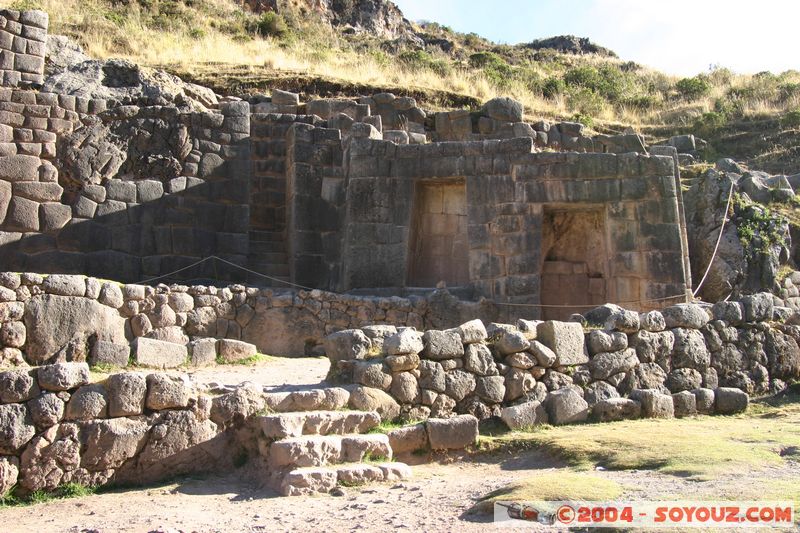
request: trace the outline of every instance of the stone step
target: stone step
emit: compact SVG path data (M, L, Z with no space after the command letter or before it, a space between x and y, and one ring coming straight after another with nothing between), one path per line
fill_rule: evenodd
M380 424L381 418L377 412L371 411L303 411L297 412L280 413L260 416L257 420L262 433L267 439L281 439L289 437L299 437L305 435L339 435L364 433Z
M274 469L317 467L345 463L363 462L367 459L387 461L393 457L388 435L376 433L372 434L323 435L307 435L296 437L289 437L273 442L268 449L268 463Z
M406 463L392 462L367 464L362 463L337 465L333 467L320 467L300 468L292 470L283 477L280 486L281 495L288 496L309 495L319 493L327 493L339 486L353 486L376 482L392 482L408 480L412 474L411 469Z
M347 408L350 397L350 393L348 389L341 387L328 387L293 391L265 392L264 397L268 409L275 413L286 413L306 411L328 411L341 410Z

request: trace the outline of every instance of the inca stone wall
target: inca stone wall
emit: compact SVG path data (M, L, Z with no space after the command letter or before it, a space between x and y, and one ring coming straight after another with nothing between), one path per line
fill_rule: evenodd
M39 11L20 11L4 9L0 11L0 78L4 87L23 87L40 86L43 82L47 35L49 18L46 13Z
M722 302L711 307L685 303L642 314L612 306L603 306L586 314L587 321L603 324L603 329L587 328L576 322L518 320L516 325L472 321L452 329L421 332L412 329L378 326L336 332L325 339L325 348L331 363L330 380L376 388L392 396L409 419L421 419L467 412L479 418L533 416L526 425L551 422L557 424L586 420L592 413L601 420L639 417L656 403L667 414L680 416L712 411L725 412L726 408L714 400L714 391L721 387L761 396L781 389L800 376L800 328L771 321L786 319L786 309L774 307L773 296L764 293L744 298L741 302Z

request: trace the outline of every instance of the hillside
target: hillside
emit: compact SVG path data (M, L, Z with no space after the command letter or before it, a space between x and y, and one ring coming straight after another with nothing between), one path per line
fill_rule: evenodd
M600 132L620 132L631 126L655 141L677 133L695 133L710 141L707 158L729 155L771 172L796 172L800 164L800 72L794 71L743 76L720 67L684 80L635 64L590 41L571 36L532 39L529 44L497 45L475 34L462 34L436 23L413 23L405 19L398 8L386 0L76 0L2 0L0 6L44 9L50 13L52 33L68 35L95 58L123 57L142 64L168 69L187 79L212 87L219 93L262 92L274 87L295 90L307 96L351 95L383 89L412 96L431 109L473 107L496 95L510 95L524 103L527 116L578 120Z

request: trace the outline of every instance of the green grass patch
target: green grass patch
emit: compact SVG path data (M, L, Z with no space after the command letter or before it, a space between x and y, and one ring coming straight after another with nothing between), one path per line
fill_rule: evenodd
M367 433L378 433L387 434L391 431L397 429L408 426L418 425L419 421L403 421L399 419L394 420L382 420L380 424L374 427L367 431Z
M709 480L723 475L779 465L785 460L781 455L782 450L800 447L800 404L795 395L789 400L783 400L772 404L755 404L748 413L734 416L704 416L692 418L665 420L648 419L557 427L542 426L529 433L515 432L495 437L482 436L479 449L490 451L507 446L538 449L564 461L571 467L585 469L597 465L616 470L655 470L668 474L684 476L694 480Z
M227 361L217 356L216 363L223 365L229 365L252 366L260 364L264 364L276 361L277 357L259 353L258 353L250 357L236 361Z
M52 491L37 490L32 492L26 496L22 497L17 494L16 488L12 489L0 498L0 507L21 506L45 503L59 499L78 498L88 496L96 493L97 489L92 487L88 487L75 483L67 483L58 487Z
M564 471L558 470L538 473L527 478L491 492L484 496L469 512L476 513L492 513L495 501L512 501L516 502L533 501L547 501L570 500L576 501L589 500L612 500L622 495L623 487L614 481L602 478L588 473Z

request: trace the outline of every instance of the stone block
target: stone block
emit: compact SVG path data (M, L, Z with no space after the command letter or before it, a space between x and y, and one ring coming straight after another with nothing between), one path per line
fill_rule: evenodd
M129 344L116 344L111 342L99 340L93 344L88 362L92 365L105 365L117 367L126 367L128 364L131 350Z
M218 344L219 358L225 362L235 362L255 356L258 352L257 347L253 344L241 341L229 339L219 339Z
M561 425L582 422L588 419L590 409L588 404L574 388L568 387L548 393L545 402L547 409L550 423L554 425Z
M73 362L69 363L59 363L40 367L37 375L40 387L45 390L57 392L73 389L89 383L89 366L85 363L80 363Z
M186 346L158 340L140 337L134 341L133 348L134 357L137 364L144 367L161 368L175 368L186 363L188 356L188 351Z
M429 448L428 435L425 423L420 423L391 430L388 434L390 444L394 454L409 453L421 450L425 450Z
M425 422L431 449L436 450L463 449L474 444L477 440L478 434L478 419L471 415L459 415L446 419L440 419L432 418Z
M632 399L640 402L642 406L642 416L646 418L672 418L674 415L674 408L672 396L653 390L634 389L629 396Z
M672 394L674 410L675 417L695 416L698 412L697 407L697 399L691 391L686 390L684 391Z
M144 412L147 393L147 384L145 376L137 373L120 373L109 376L106 381L105 386L107 391L108 407L108 413L109 417L135 416L140 415Z
M568 366L588 363L589 359L585 346L583 329L582 324L552 321L547 321L537 325L537 339L555 353L558 359L557 366Z
M592 413L594 419L600 422L604 422L617 421L640 418L641 414L641 404L637 401L626 398L609 398L598 402L594 405Z
M525 429L541 424L547 424L549 420L545 406L540 402L534 400L513 406L505 407L501 410L501 418L506 425L512 430Z
M460 333L456 330L446 330L444 331L430 330L424 333L422 338L424 345L423 356L430 359L437 360L460 358L464 356L464 347L462 343Z
M737 388L725 387L721 387L714 390L715 404L715 413L727 415L743 412L747 409L749 402L749 397L747 393Z
M189 346L191 365L195 367L206 366L214 364L218 355L217 344L217 339L205 338L192 341Z

